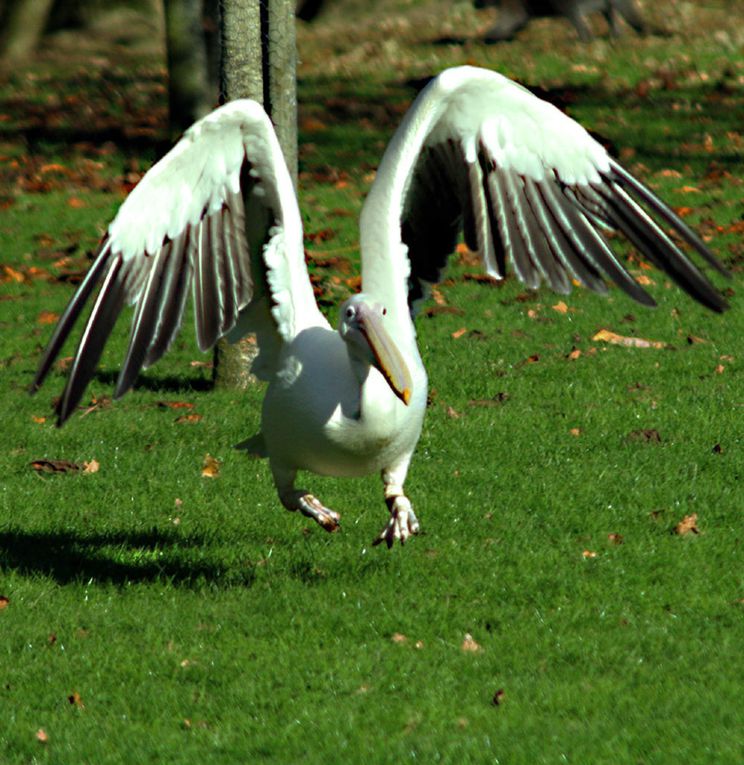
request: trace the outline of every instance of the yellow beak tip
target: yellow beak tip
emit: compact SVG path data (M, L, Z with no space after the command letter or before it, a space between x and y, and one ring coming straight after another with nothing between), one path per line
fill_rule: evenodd
M411 395L411 389L409 388L405 388L402 393L403 400L406 405L408 405L410 401Z

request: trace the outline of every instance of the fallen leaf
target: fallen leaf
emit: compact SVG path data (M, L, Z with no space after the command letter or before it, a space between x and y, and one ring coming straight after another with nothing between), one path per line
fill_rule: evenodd
M461 414L451 406L448 405L446 411L447 416L453 419L457 419L461 417Z
M391 641L398 644L402 644L407 642L408 637L401 633L397 632L391 636Z
M184 415L182 415L176 418L174 422L177 424L194 423L201 421L203 417L203 415L196 413L191 413Z
M633 337L623 336L606 329L600 329L591 339L596 342L605 342L627 347L642 348L651 348L662 349L668 347L666 343L659 341L655 341L637 337Z
M83 703L80 695L77 691L73 691L71 695L68 696L68 702L73 705L79 709L84 709L85 707L84 703Z
M100 465L98 461L94 459L89 461L83 462L83 473L90 474L96 473L100 470Z
M712 452L716 454L722 454L724 450L720 443L716 443L712 448Z
M45 744L49 741L48 736L44 729L40 728L35 734L35 738L41 743Z
M57 473L66 473L79 471L82 467L78 464L65 460L47 460L43 459L30 462L30 466L37 472Z
M78 197L70 197L67 201L68 206L74 209L78 209L82 208L86 206L86 202Z
M643 286L648 286L656 284L652 279L644 274L641 274L635 277L635 281L639 284Z
M43 416L32 416L32 421L38 424L42 424L45 423L47 418Z
M570 309L564 301L559 301L558 303L552 306L552 309L557 312L564 314L568 313L569 311L573 311L573 309Z
M157 406L161 408L178 409L194 409L195 404L189 402L181 401L158 401Z
M582 556L586 559L591 559L596 558L598 554L594 551L593 551L586 549L582 552Z
M504 703L505 699L505 692L503 688L499 688L501 689L497 689L492 698L492 702L494 706L499 706Z
M54 312L44 310L37 317L37 323L44 325L48 325L56 323L59 319L60 315Z
M608 533L608 540L613 544L618 545L623 544L624 540L623 536L618 533Z
M693 513L684 517L675 527L675 532L677 535L698 534L700 533L697 523L698 516L697 513Z
M473 653L478 652L482 650L481 646L476 642L470 633L465 633L463 641L461 645L461 650L465 652L469 652Z
M714 372L717 374L722 374L725 370L725 366L721 364L719 364L715 367Z
M660 443L662 440L659 432L655 429L639 429L630 432L627 437L628 441L636 442L655 443Z
M579 358L582 354L581 350L577 348L573 348L572 351L567 354L566 358L570 360L575 360Z
M582 432L580 428L576 427L569 429L569 433L573 436L577 437L581 435Z
M463 327L451 333L451 337L454 339L458 339L468 332L467 327Z
M518 362L516 366L518 367L539 362L540 358L539 354L533 354L528 357L520 362Z
M0 610L7 608L10 602L9 598L7 596L1 595L0 596Z
M221 463L215 458L208 454L204 458L201 475L204 477L214 478L218 477Z

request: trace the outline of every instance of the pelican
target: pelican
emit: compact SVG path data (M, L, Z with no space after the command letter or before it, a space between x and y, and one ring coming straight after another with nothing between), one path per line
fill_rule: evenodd
M150 169L126 199L102 239L95 260L64 311L43 354L31 390L38 389L96 287L101 284L83 330L58 407L58 425L70 418L93 374L110 331L125 304L134 304L130 340L114 393L118 399L133 385L140 370L153 364L165 353L179 328L190 290L194 300L197 345L204 351L225 335L234 340L254 331L260 351L252 370L268 383L255 450L267 457L280 502L289 511L299 511L330 532L339 528L340 515L295 482L299 470L340 477L380 473L389 516L375 543L404 543L421 528L403 484L422 429L427 397L427 375L416 344L412 310L440 275L461 234L470 249L478 252L487 273L500 280L509 264L527 288L537 289L543 281L560 294L570 292L573 280L599 293L607 292L606 276L635 301L652 307L654 301L628 273L601 233L607 227L619 230L647 258L705 306L719 313L727 307L725 300L664 229L668 229L719 272L726 273L701 240L667 205L619 165L580 125L506 76L464 65L443 71L418 95L386 149L360 216L362 291L344 302L334 331L315 302L303 254L303 232L297 198L270 120L257 102L239 99L221 106L189 128L175 147Z

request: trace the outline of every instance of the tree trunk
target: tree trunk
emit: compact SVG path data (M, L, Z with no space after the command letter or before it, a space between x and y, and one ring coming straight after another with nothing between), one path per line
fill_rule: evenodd
M262 103L274 123L292 177L296 186L297 164L296 66L296 57L293 0L221 0L221 97L226 101L242 98L251 98ZM214 382L219 387L243 389L256 382L249 368L258 351L254 337L248 337L232 345L221 339L215 349Z
M169 118L171 133L177 136L195 121L208 113L215 104L218 91L215 80L208 82L207 52L202 17L202 0L164 0L167 47L167 65L169 77Z
M0 58L9 63L18 61L30 55L36 48L45 29L51 8L54 0L11 0L5 14L4 27L0 41Z

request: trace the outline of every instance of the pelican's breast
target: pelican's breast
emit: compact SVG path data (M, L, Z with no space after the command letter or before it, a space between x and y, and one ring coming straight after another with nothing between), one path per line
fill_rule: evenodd
M283 348L278 373L269 386L263 408L262 429L270 459L291 468L310 470L317 473L338 476L367 474L382 469L407 450L413 449L420 432L425 406L425 374L422 389L424 406L405 406L393 393L380 373L372 367L361 391L351 366L346 345L336 331L314 326L302 332Z

